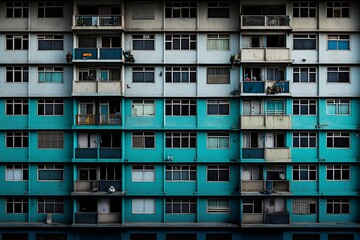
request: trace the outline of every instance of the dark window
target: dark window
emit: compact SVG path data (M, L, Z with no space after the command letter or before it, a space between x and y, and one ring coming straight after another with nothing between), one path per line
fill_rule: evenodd
M345 83L349 83L350 81L350 68L348 67L328 67L327 70L327 82Z
M46 213L51 213L60 214L64 213L64 200L61 198L57 198L49 197L47 198L39 198L38 201L38 209L37 213L48 214ZM38 238L37 236L37 240L41 240L46 239L52 240L57 239L61 240L66 239L66 234L65 236L64 234L65 238L61 238L51 237L49 237L54 235L50 234L51 235L47 238Z
M40 164L38 167L38 180L41 181L63 181L64 179L64 169L62 165L46 164L47 165Z
M28 35L23 34L25 35L6 35L6 45L5 49L8 50L27 50L29 45L29 42Z
M155 148L155 137L154 132L134 132L132 135L132 147L135 148Z
M196 67L166 67L165 80L165 82L170 83L195 83L196 81Z
M229 234L224 233L226 234L217 234L213 233L215 234L206 234L206 240L232 240L232 236L229 232Z
M317 146L316 142L317 138L317 134L316 133L308 132L294 132L293 135L293 147L296 148L314 148Z
M63 100L38 100L38 115L63 115L64 111L64 104Z
M316 82L316 79L317 69L313 67L302 67L300 68L293 68L293 82L308 83L312 82Z
M28 240L28 234L26 233L3 233L2 236L2 240Z
M9 18L28 18L29 8L29 3L27 2L20 2L17 1L13 2L7 2L6 5L6 17ZM15 238L14 240L16 240ZM26 236L27 238L27 235Z
M28 82L29 80L29 67L6 67L6 82L9 83Z
M208 166L207 167L207 181L229 181L230 175L230 167L226 165L210 165Z
M191 198L167 198L166 201L166 213L169 214L185 214L196 213L196 200Z
M194 34L183 34L179 35L175 34L166 34L165 39L165 49L168 50L196 50L196 35Z
M196 181L196 166L186 165L167 165L166 168L166 181Z
M332 2L327 2L327 17L330 18L349 18L350 16L350 6L349 2L336 2L330 1Z
M196 133L182 132L172 132L170 133L166 133L166 147L169 148L196 148Z
M207 84L229 84L230 82L230 68L220 68L208 67L207 70Z
M229 115L230 107L230 102L227 100L208 100L207 103L207 115Z
M350 212L350 203L349 199L327 199L327 214L349 214Z
M338 233L340 234L329 234L328 236L328 240L354 240L354 234L344 234Z
M61 18L63 17L63 13L64 3L59 1L47 1L45 2L39 2L38 5L38 18Z
M267 35L266 38L267 46L265 47L278 47L282 48L286 47L285 35Z
M28 147L28 132L7 132L6 135L6 147L9 148L24 148Z
M195 116L196 114L196 100L190 99L191 100L179 99L176 99L172 100L166 100L166 115L169 116Z
M155 80L154 75L154 67L133 67L133 83L154 83Z
M121 148L121 133L112 133L102 132L100 136L100 148Z
M320 234L293 234L292 236L292 240L320 240Z
M346 180L350 180L350 166L348 165L327 165L327 180L332 180L334 181L339 180L337 181Z
M168 18L196 18L196 3L194 2L166 2L165 5L165 17Z
M151 34L147 35L132 35L133 41L133 50L154 50L155 42L155 35Z
M38 38L38 50L63 50L63 44L64 38L63 36L55 35L39 35Z
M293 102L293 115L316 115L317 109L316 104L317 106L317 104L316 100L302 100L294 99Z
M195 234L190 234L186 233L188 234L182 233L178 233L174 234L166 234L166 240L197 240L197 235Z
M156 240L157 238L157 237L156 233L152 233L140 234L131 233L130 236L130 240Z
M350 135L349 133L335 132L329 132L331 133L327 133L327 147L330 148L349 148L350 146Z
M296 50L316 50L316 35L294 35L293 38L293 49Z
M314 2L294 2L293 5L293 17L311 18L315 18L316 16L316 3Z
M6 100L6 115L28 115L28 100L22 99L18 99L14 100Z
M293 180L296 181L315 181L317 178L317 167L314 165L294 165L293 168Z
M207 8L208 12L208 18L229 18L230 15L230 11L229 2L208 2Z

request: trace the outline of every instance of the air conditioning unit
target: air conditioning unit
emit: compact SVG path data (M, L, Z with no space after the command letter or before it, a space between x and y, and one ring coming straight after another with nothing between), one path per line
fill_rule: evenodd
M46 224L52 224L53 219L53 215L51 214L47 214Z

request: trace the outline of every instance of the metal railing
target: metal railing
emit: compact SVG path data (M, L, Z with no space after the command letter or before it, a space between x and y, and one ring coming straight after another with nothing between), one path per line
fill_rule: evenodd
M75 26L121 26L122 22L121 20L121 16L117 15L108 15L110 16L104 15L100 15L102 16L96 15L78 15L80 16L75 16Z
M121 125L121 115L119 114L77 114L76 117L76 124L79 125Z
M241 15L242 21L242 26L260 26L267 27L290 26L290 17L286 15L273 15L269 16L263 15L243 15L242 17Z

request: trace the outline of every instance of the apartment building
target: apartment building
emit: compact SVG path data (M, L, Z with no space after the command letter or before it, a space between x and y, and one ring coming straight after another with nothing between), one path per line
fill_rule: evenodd
M145 240L214 240L257 239L360 240L360 149L360 83L357 79L360 74L360 3L354 0L344 1L241 0L237 1L137 1L133 0L13 1L0 2L0 137L0 240Z

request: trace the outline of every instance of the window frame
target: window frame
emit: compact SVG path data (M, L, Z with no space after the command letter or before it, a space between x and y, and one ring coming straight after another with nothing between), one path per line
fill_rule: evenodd
M316 116L317 114L317 100L315 99L293 99L293 115L298 116ZM316 113L312 113L311 107L313 107L315 112ZM303 110L306 110L307 114L303 113ZM304 107L306 107L306 109L301 109ZM298 109L296 112L295 109Z
M344 164L328 164L326 167L326 181L350 181L351 179L351 170L350 165Z
M5 102L5 115L10 116L25 116L29 114L28 112L29 102L28 104L28 99L6 99ZM18 113L19 111L20 109L20 113Z
M331 1L332 2L327 2L326 9L326 17L329 18L350 18L350 4L349 2ZM348 16L346 16L347 15L343 13L345 9L348 9ZM338 11L338 15L339 14L337 17L337 13L334 11ZM347 4L348 6L344 5ZM334 6L337 5L339 6ZM342 15L346 15L344 16Z
M215 1L210 2L207 2L207 18L230 18L230 4L228 1L224 2L220 1ZM223 12L220 11L221 8Z
M166 132L165 135L165 146L166 148L179 149L185 149L196 148L197 142L197 137L196 132Z
M326 115L334 115L332 116L341 115L351 115L351 100L347 99L327 99L326 102ZM328 112L330 105L334 105L335 107L335 113L332 114ZM345 106L343 105L347 106L348 112L346 113L341 113L341 106Z
M350 200L345 198L330 198L326 199L326 214L350 214ZM338 205L339 211L338 213L336 210L336 205ZM345 206L348 206L347 210L346 208L344 209Z
M195 99L166 99L165 102L165 116L180 117L185 117L196 116L197 114L197 100Z
M5 143L5 147L8 148L28 148L29 146L29 132L19 131L15 131L11 132L6 132L5 135L5 139L6 139ZM9 147L8 142L11 138L12 143ZM18 142L17 138L20 138L20 142ZM18 143L20 143L20 145L21 146L16 146L19 145Z
M317 35L315 34L294 34L293 37L293 50L317 50ZM311 42L310 47L307 47L307 45L310 41ZM300 45L302 46L297 46Z
M191 1L187 2L171 1L173 2L165 2L165 18L176 19L187 19L196 18L197 16L197 6L196 2ZM187 17L186 15L186 11L188 15Z
M165 170L165 181L170 182L195 182L197 179L197 169L196 165L166 165ZM175 179L174 174L176 174L176 172L179 172L179 179ZM188 178L186 178L184 177L184 173L187 173ZM169 176L170 178L167 177Z
M28 66L24 66L8 67L7 65L6 70L5 83L28 83L29 81L29 68ZM17 78L20 77L20 81L16 81ZM19 75L20 73L20 76L16 76Z
M64 165L60 164L39 164L37 167L37 181L40 182L63 182L65 181L64 177L65 173ZM53 171L62 173L61 174L60 179L41 179L41 172L53 172Z
M192 34L188 33L190 34L165 34L165 51L190 51L197 50L197 36L196 34Z
M63 18L64 16L64 3L61 1L41 1L39 2L38 3L38 18Z
M327 83L351 83L350 74L350 67L327 67ZM334 74L336 74L335 79L333 75L334 80L332 79L329 81L331 77L330 76Z
M37 83L42 84L63 84L64 82L64 68L62 67L38 67L37 82ZM55 77L60 73L61 79L60 81L56 81ZM43 76L43 77L40 76L44 75ZM44 78L43 79L43 80L40 79Z
M317 148L317 133L315 132L293 132L292 135L293 144L293 148ZM298 142L299 143L295 144L297 140ZM306 145L305 142L302 141L306 141Z
M150 51L155 50L155 34L133 34L132 37L132 50L137 51L137 50L144 51Z
M40 116L63 116L65 111L64 100L60 99L38 99L37 102L37 115ZM52 114L47 114L47 110L50 108L45 106L50 105L52 106ZM56 114L59 109L56 108L60 106L61 108L61 114ZM42 112L39 111L42 109Z
M229 165L221 164L216 165L212 164L206 166L206 182L230 182L230 167ZM213 178L215 179L210 178L209 174L210 175L209 171L217 172L217 177ZM220 176L222 172L224 175L225 173L225 178Z
M6 34L5 37L5 50L8 51L14 51L29 50L29 35L27 34ZM20 47L17 47L18 44L20 44Z
M207 34L207 51L229 51L230 49L230 34L220 33L222 34ZM220 46L223 45L227 46L226 48ZM221 44L220 43L222 42L225 41L225 43ZM212 45L216 45L212 47L211 47Z
M63 51L64 49L64 36L62 35L37 35L37 49L38 51L55 50ZM59 43L61 43L61 47L58 46L60 46ZM42 46L43 45L45 46Z
M132 201L132 214L155 214L156 212L156 202L155 198L133 198ZM143 211L139 212L134 212L134 201L143 201L142 208L143 206ZM152 203L152 209L153 207L152 211L146 211L145 207L146 201L151 201Z
M317 68L315 67L294 67L293 70L293 83L316 83L317 81ZM305 78L307 79L304 79Z
M155 68L153 67L133 67L132 70L132 83L155 83Z
M144 131L140 132L132 132L132 149L155 149L156 147L156 139L155 132L149 131ZM134 137L138 137L139 139L141 136L141 146L138 147L134 146ZM152 138L153 140L152 139L153 144L149 147L149 145L147 148L146 139L148 138Z
M214 198L212 199L207 199L206 202L206 210L207 214L230 214L230 201L229 199L221 198ZM215 206L209 206L209 202L211 201L211 202L215 202ZM220 202L227 202L227 205L223 206L221 206Z
M174 84L182 83L186 83L188 84L197 82L197 69L194 65L193 67L189 66L175 66L171 67L166 67L165 70L165 83L176 83Z
M132 175L132 182L155 182L156 180L156 173L155 166L153 165L133 165L132 168L131 177ZM135 174L137 173L140 173L141 175L141 179L135 178ZM153 175L152 176L151 178L146 177L148 172L149 175L149 173Z
M341 34L339 35L334 35L328 34L327 37L327 51L350 51L350 35ZM347 43L347 45L343 46L341 45L339 46L340 43ZM333 45L335 46L332 46Z
M213 99L215 100L207 100L206 103L206 110L207 108L206 115L209 116L230 116L230 100L223 100L219 99L217 100ZM217 107L216 112L212 113L210 112L209 114L209 106L212 106L210 105L214 105L214 107ZM220 110L224 107L228 109L222 110Z
M13 182L28 181L29 179L29 169L28 165L24 164L7 164L5 168L5 181L8 182ZM21 179L17 179L15 176L15 171L17 171L21 172ZM13 175L12 180L9 175L9 171L12 171L12 177Z
M312 215L317 214L318 210L317 202L316 198L294 198L293 201L293 214L296 215ZM314 210L316 211L313 211Z
M176 197L172 197L170 198L166 198L165 201L165 214L182 214L180 215L187 214L195 214L197 213L196 209L197 205L196 199L194 198ZM178 212L174 212L174 205L178 205L180 211ZM184 205L187 206L189 211L187 212L184 211ZM170 206L170 211L168 211L168 206Z
M298 181L302 182L307 181L317 181L318 175L317 177L317 173L318 169L317 166L312 164L308 165L300 164L302 165L293 165L292 172L293 181ZM306 177L305 179L302 173L302 172L306 172Z
M211 150L220 150L229 149L231 148L230 143L230 133L228 132L208 132L206 138L206 149ZM215 140L216 140L216 147L211 147L210 142L209 144L210 139ZM220 140L226 140L226 146L224 147L221 146L220 142L223 142Z
M206 76L206 84L230 84L231 82L231 72L229 67L207 67Z
M64 149L64 132L58 131L39 131L38 134L38 148L41 149ZM42 143L40 142L43 141ZM55 146L54 144L55 142Z
M350 140L350 133L348 132L327 132L326 135L326 140L327 142L326 147L329 148L340 149L349 148L351 147ZM336 145L336 139L341 139L344 138L348 139L348 146L342 147L337 145L339 144L338 142ZM328 141L330 140L331 142Z
M24 1L17 1L15 2L6 2L5 9L5 17L8 18L28 18L29 16L29 3ZM22 4L21 5L15 6L17 4ZM16 16L14 15L19 15L20 12L20 16ZM10 12L11 10L11 14L9 14ZM20 11L17 11L18 10ZM12 16L9 16L10 15Z
M293 2L293 17L296 18L316 18L317 16L317 5L315 2L305 1L300 1L298 2ZM305 9L306 11L304 12L301 10ZM308 16L303 16L303 15L307 15ZM303 13L307 12L306 13L306 14ZM296 13L297 11L297 15ZM312 15L314 16L311 16Z
M65 204L64 203L64 199L59 197L42 197L37 199L37 213L40 214L64 214L64 208ZM51 210L53 211L46 211L49 210L45 208L49 207L53 208ZM59 205L61 211L57 211L55 210L59 210Z
M29 211L29 202L27 198L25 197L8 197L6 198L5 209L5 213L8 214L27 214ZM15 206L19 206L20 205L21 210L19 211L17 211L17 207ZM11 209L9 209L9 205L12 205ZM11 210L13 211L8 211Z
M151 99L133 99L132 102L132 116L135 117L155 117L156 113L155 100ZM137 113L137 109L141 108L140 114ZM148 110L146 109L152 109L152 112ZM146 114L147 113L149 114Z
M242 201L241 205L242 213L249 214L263 213L264 212L264 208L263 204L262 199L252 198L243 198ZM245 208L246 206L250 206L251 207L251 211L244 210L244 206ZM261 207L260 212L256 205L260 205Z

